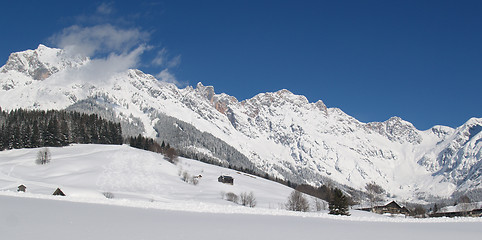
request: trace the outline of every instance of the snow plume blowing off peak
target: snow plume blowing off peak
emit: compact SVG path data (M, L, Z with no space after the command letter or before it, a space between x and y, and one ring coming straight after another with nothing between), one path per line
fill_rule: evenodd
M73 70L61 77L66 81L89 81L95 84L100 84L108 82L113 76L129 69L138 68L141 64L141 58L144 52L154 49L148 43L150 37L149 33L138 28L124 29L108 24L85 27L76 25L64 29L60 32L50 37L50 42L59 47L65 50L66 55L72 57L86 57L90 59L87 64ZM176 82L175 78L171 73L169 76L169 82ZM166 73L167 68L160 71ZM166 79L160 78L161 81Z

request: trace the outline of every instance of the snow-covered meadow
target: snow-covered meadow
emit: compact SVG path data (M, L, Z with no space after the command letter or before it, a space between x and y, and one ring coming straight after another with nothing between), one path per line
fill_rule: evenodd
M482 221L474 219L439 219L428 221L410 221L398 219L383 219L365 215L346 217L329 216L322 213L297 213L269 210L246 212L227 211L226 213L205 211L201 208L194 211L167 210L140 204L135 208L127 201L121 201L114 205L94 204L57 199L40 199L28 197L9 196L1 195L0 200L0 239L37 239L41 240L64 239L78 240L93 239L245 239L392 239L438 239L479 239L482 233ZM203 206L212 211L212 206Z
M292 190L282 185L261 178L188 159L181 159L177 166L162 159L160 155L124 146L90 145L74 145L62 148L49 148L52 155L52 161L44 166L35 164L37 149L20 149L0 152L0 239L192 239L295 239L450 239L459 238L478 239L482 234L482 218L426 219L396 218L351 210L352 217L329 216L326 211L302 213L286 211L283 206ZM253 192L257 201L256 208L249 208L225 200L223 196L230 192L239 195L244 192ZM179 173L201 176L197 185L182 182ZM234 186L217 182L217 177L223 174L235 177ZM64 197L51 195L58 186L68 195ZM17 192L17 187L23 183L28 189L25 193ZM105 191L113 194L114 198L109 199L104 196Z
M113 194L115 199L142 200L148 202L175 203L205 203L227 205L236 205L223 199L223 195L231 192L237 194L253 192L258 202L257 206L264 208L277 208L285 202L292 189L280 184L247 174L185 158L179 158L179 162L176 166L163 159L163 155L133 148L126 145L74 145L69 147L59 148L49 148L51 155L50 163L38 166L35 162L39 149L21 149L0 152L0 191L16 191L18 186L22 184L27 187L27 193L51 195L58 187L69 197L87 199L105 199L103 193L108 192ZM180 176L186 173L191 176L198 176L199 183L195 185L182 181ZM234 185L218 183L217 178L221 175L228 175L234 178Z

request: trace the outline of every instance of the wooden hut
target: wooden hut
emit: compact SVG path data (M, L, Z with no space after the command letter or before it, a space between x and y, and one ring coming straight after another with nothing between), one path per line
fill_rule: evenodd
M378 206L374 207L373 211L382 214L388 213L393 214L403 214L407 215L409 214L409 210L407 208L403 207L402 207L394 201L393 201L383 206Z
M58 196L66 196L62 191L60 188L57 188L53 194L53 195Z
M406 207L402 207L394 201L382 206L376 206L372 208L363 208L358 210L375 212L376 213L383 214L387 213L392 214L401 214L408 215L411 213L410 212Z
M25 192L26 190L26 186L22 184L23 185L18 186L18 190L16 191L21 192Z
M229 184L233 185L234 183L234 178L230 176L221 175L218 179L218 182L225 183L225 184Z

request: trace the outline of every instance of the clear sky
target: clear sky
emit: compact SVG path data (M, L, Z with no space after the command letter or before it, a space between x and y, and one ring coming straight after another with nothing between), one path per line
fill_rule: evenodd
M223 92L243 100L262 92L287 89L296 94L304 95L312 102L322 99L328 107L337 107L363 122L384 121L395 115L413 123L418 129L425 130L434 125L459 126L472 117L482 117L482 1L405 1L222 1L75 1L48 1L10 1L3 3L0 11L1 31L0 59L2 66L11 52L33 49L41 43L51 47L67 47L73 44L84 44L76 50L86 51L91 58L130 57L122 66L138 68L163 80L175 82L181 87L201 82L205 85L213 85L217 93Z

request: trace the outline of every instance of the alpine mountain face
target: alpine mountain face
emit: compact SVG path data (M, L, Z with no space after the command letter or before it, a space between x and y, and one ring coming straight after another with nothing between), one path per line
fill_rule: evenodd
M412 124L397 117L393 117L384 122L363 123L336 108L328 108L321 100L312 104L303 96L294 94L287 90L270 93L262 93L243 101L223 93L216 94L213 87L198 83L196 87L179 88L172 84L159 81L152 76L135 69L114 73L107 77L97 78L92 74L85 74L94 62L87 58L68 56L64 50L51 48L41 45L36 49L12 54L5 65L0 68L0 106L7 110L18 108L31 109L68 109L97 113L104 117L120 121L123 126L123 132L132 135L141 134L164 141L195 156L207 157L225 165L231 164L266 173L287 180L315 185L330 183L363 191L367 183L375 182L381 186L393 197L405 200L423 200L429 197L450 197L454 192L473 193L472 198L482 199L480 192L482 179L482 118L473 118L457 129L439 125L424 131L417 130Z

